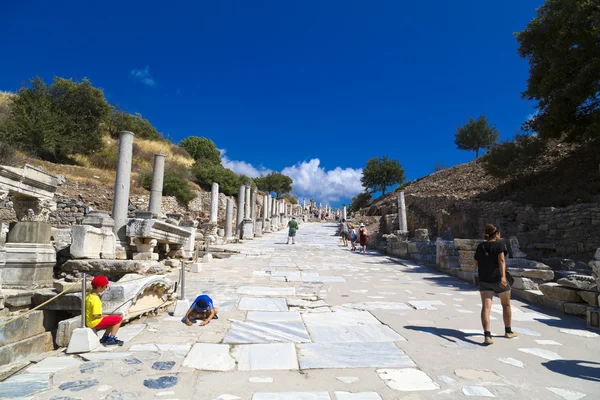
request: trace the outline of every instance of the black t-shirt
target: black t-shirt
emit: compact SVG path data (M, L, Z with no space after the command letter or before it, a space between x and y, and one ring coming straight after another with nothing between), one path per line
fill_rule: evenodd
M498 260L498 255L503 252L506 258L508 252L505 243L494 241L490 242L484 242L478 245L474 257L478 264L479 281L489 283L495 283L501 281L501 275Z

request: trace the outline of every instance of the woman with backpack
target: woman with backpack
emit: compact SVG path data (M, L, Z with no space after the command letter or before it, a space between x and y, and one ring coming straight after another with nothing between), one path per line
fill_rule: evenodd
M509 282L512 278L508 273L506 269L505 257L508 253L505 243L499 241L500 237L500 233L494 225L488 224L485 229L484 239L487 241L479 244L476 250L474 265L478 268L480 292L482 302L481 319L484 332L484 344L489 345L493 344L493 340L491 336L491 331L490 314L494 293L497 293L500 298L503 311L503 317L505 328L505 338L513 338L518 335L511 330L511 323L512 315L510 301L511 288Z

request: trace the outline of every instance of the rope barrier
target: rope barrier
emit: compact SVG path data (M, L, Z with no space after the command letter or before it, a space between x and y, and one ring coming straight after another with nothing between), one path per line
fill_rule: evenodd
M26 316L58 298L72 289L84 280L82 278L77 281L53 297L48 300L29 310L12 319L0 324L0 328ZM143 277L136 278L129 280L121 282L115 282L115 284L120 284L127 283L139 280L148 278L150 276L141 276ZM118 310L122 305L117 308Z

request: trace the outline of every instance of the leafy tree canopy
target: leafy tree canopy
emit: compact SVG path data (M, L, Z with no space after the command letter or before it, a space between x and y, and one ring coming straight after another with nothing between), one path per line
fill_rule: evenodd
M294 204L298 204L298 202L297 198L293 195L288 193L289 194L284 194L280 197L283 199L287 200L289 203Z
M124 131L130 131L134 133L138 139L139 138L151 140L160 140L162 136L152 124L139 113L134 115L114 108L107 119L108 133L114 138L118 137L119 132Z
M254 179L258 189L270 193L275 193L279 199L283 194L291 192L293 180L289 176L276 172L271 172L271 173Z
M197 161L207 161L213 164L221 164L221 157L220 152L213 141L204 137L191 136L184 139L179 143L179 147L181 147L185 150Z
M239 186L246 183L249 178L237 175L231 170L224 167L220 164L215 164L207 160L200 161L197 161L192 167L192 172L198 184L207 190L211 187L213 182L218 183L220 191L226 195L230 196L237 195Z
M362 192L353 197L348 209L349 212L355 212L370 205L371 201L372 201L372 197L371 193L366 192Z
M403 183L405 179L405 172L398 160L390 160L387 156L379 158L372 158L366 163L361 180L362 185L372 193L380 191L384 194L389 186Z
M527 84L527 90L522 94L525 99L538 101L538 114L523 125L526 130L537 132L543 138L557 138L565 134L572 140L597 136L600 128L600 8L597 1L588 0L548 0L538 9L536 16L523 31L517 33L516 38L520 45L519 54L530 61L530 74Z
M487 117L482 115L475 121L471 116L467 123L458 127L455 136L455 143L458 149L462 150L475 151L477 159L480 149L487 149L497 142L500 134L496 127L493 126L488 122Z

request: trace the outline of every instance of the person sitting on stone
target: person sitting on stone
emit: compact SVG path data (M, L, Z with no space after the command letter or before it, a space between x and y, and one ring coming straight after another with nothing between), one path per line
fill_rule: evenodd
M207 295L199 295L194 301L190 308L187 312L184 318L185 325L191 326L192 322L189 318L204 320L199 326L204 326L208 324L212 319L218 319L218 308L214 307L212 299Z
M106 276L95 276L92 281L92 288L87 294L85 299L86 307L85 314L86 326L93 329L98 330L105 329L104 336L100 339L100 343L105 346L115 345L122 346L124 342L116 338L116 334L122 322L122 317L117 315L103 315L102 304L99 296L109 287L109 282Z

